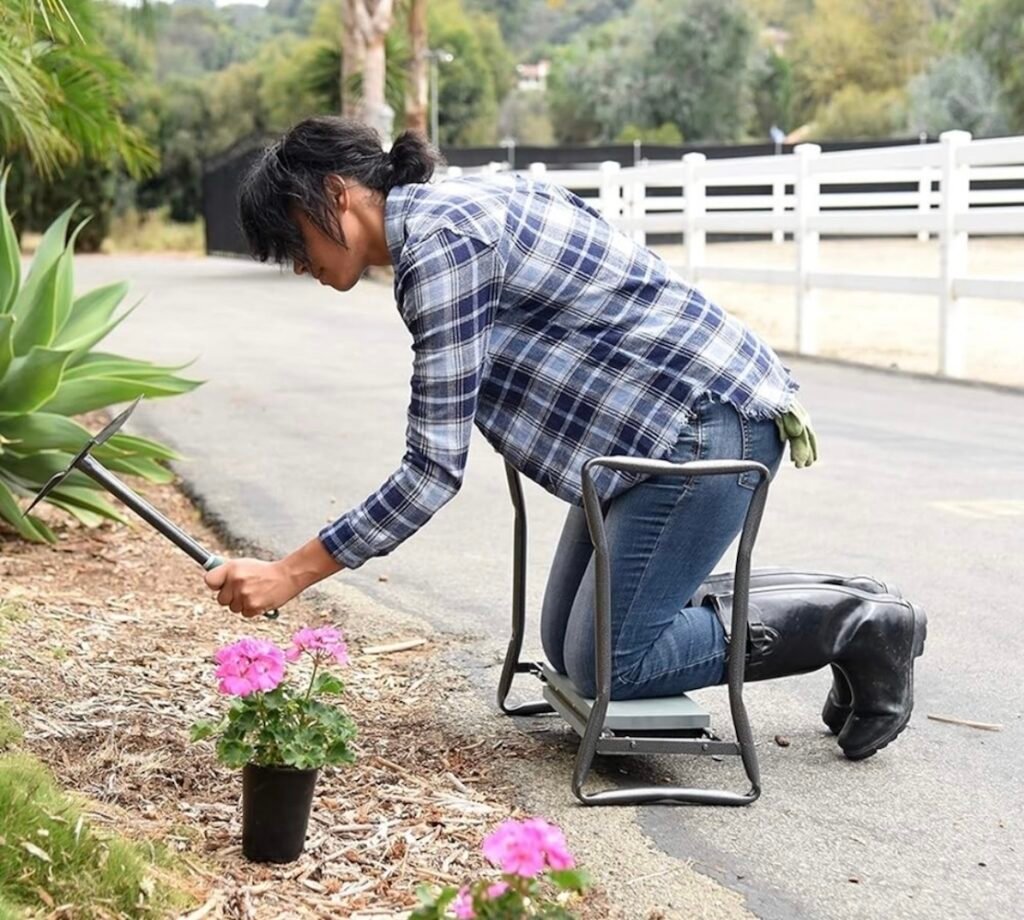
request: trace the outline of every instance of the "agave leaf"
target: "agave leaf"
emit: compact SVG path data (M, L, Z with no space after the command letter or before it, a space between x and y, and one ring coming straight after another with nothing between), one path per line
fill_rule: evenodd
M20 292L16 295L12 310L14 315L20 317L27 311L27 306L34 300L38 288L64 251L68 225L73 211L77 205L73 204L60 215L49 227L45 233L35 254L27 276Z
M25 355L35 346L49 347L53 344L71 309L73 292L73 249L75 239L84 225L84 220L75 230L66 248L39 285L33 297L27 304L19 316L14 335L14 355Z
M107 468L114 472L126 473L142 477L151 482L165 484L173 482L175 478L174 473L150 459L135 457L121 457L106 458L102 462Z
M13 494L1 475L0 478L0 517L13 526L22 537L34 542L41 542L56 543L56 538L52 531L40 520L34 516L23 517L22 512Z
M147 379L117 378L86 378L61 382L59 389L50 401L39 407L46 411L66 415L74 415L106 407L113 404L132 401L140 395L152 398L175 395L187 392L199 386L202 382L167 376Z
M0 315L0 381L1 383L14 357L13 350L13 331L14 317L8 314L6 315Z
M16 452L23 454L44 450L61 450L76 453L84 446L91 436L87 429L70 419L54 414L38 412L10 418L0 418L0 440L7 440Z
M94 513L108 520L115 520L121 523L127 523L128 519L108 501L103 491L97 488L87 488L61 485L50 494L69 505Z
M130 316L141 303L141 299L120 315L110 320L98 329L89 334L80 337L73 343L74 351L69 367L74 366L89 355L89 350L104 338L129 316Z
M85 340L107 324L114 312L125 296L129 287L128 282L115 282L95 289L75 299L66 322L58 334L56 344L74 349L82 347Z
M115 435L104 445L97 449L97 455L108 448L135 456L147 457L160 460L183 460L183 456L174 450L159 442L138 436L119 434Z
M82 508L72 503L50 495L44 500L54 506L70 514L88 528L93 528L103 523L104 517L90 510Z
M0 381L0 417L30 413L42 407L58 392L64 367L70 355L68 351L36 347L26 357L16 357L12 360L8 372Z
M0 457L0 470L8 474L7 479L32 494L38 491L51 477L67 469L74 455L60 451L44 451L22 456L8 452ZM77 469L70 472L62 485L91 488L94 481Z
M16 235L6 204L6 187L10 166L0 176L0 316L8 312L20 287L20 252Z
M125 358L121 356L94 352L86 356L76 365L67 369L64 375L65 380L112 377L145 379L164 376L185 368L195 361L175 366L160 366L148 361Z

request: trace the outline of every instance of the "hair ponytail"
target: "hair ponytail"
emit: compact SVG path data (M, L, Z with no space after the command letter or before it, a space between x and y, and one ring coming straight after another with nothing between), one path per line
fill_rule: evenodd
M429 182L437 165L440 160L440 156L436 149L415 132L405 131L395 141L387 155L392 169L392 186Z

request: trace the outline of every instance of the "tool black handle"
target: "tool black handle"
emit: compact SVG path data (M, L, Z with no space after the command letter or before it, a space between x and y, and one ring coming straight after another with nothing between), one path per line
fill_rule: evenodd
M208 571L212 570L224 564L226 560L212 553L202 567ZM279 610L275 608L271 611L266 611L262 614L266 619L276 620L279 616Z

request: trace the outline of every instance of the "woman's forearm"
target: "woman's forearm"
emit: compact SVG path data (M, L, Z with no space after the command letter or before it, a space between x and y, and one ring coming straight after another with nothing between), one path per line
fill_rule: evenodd
M335 560L325 548L319 537L314 537L305 544L281 560L280 564L300 592L343 569L343 565Z

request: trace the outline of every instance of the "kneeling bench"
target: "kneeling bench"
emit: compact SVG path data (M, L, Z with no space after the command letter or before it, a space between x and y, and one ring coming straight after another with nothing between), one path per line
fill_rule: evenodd
M595 554L596 596L595 620L597 695L593 700L583 697L568 678L544 663L519 660L525 632L525 589L527 534L525 505L519 473L506 462L505 471L515 512L514 525L512 631L498 687L498 705L504 714L516 716L559 714L581 737L572 777L572 792L584 804L690 803L743 806L757 800L761 791L758 761L742 694L745 665L751 555L766 502L771 473L764 465L751 461L711 460L682 463L612 456L593 458L585 463L582 471L584 509ZM598 465L625 472L677 476L758 474L758 483L751 496L740 538L733 583L734 601L728 651L728 695L736 741L723 740L713 733L709 714L687 695L642 700L612 701L610 696L612 665L609 555L602 511L593 480L593 471ZM596 754L677 754L739 755L751 785L747 792L659 785L587 792L583 788ZM516 674L531 674L541 681L543 700L510 706L506 701Z

